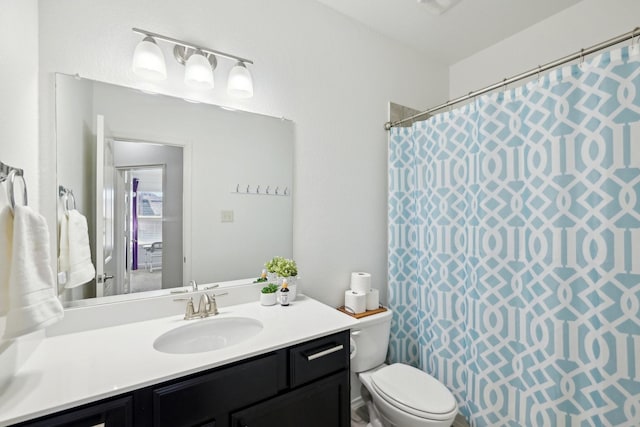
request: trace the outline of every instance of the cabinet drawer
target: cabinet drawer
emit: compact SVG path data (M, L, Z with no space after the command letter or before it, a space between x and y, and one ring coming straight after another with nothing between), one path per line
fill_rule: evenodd
M31 421L18 425L21 427L90 427L96 426L107 427L128 427L133 426L132 407L133 402L130 396L120 398L95 404L90 404L83 407L67 411L57 415L42 418L35 421Z
M345 331L293 347L289 350L290 360L290 386L293 388L304 384L332 373L349 368L349 331Z
M153 389L153 425L170 427L204 425L227 424L223 421L228 415L228 411L246 406L260 400L275 396L278 392L279 383L278 374L278 363L279 359L275 353L252 361L246 362L187 380Z

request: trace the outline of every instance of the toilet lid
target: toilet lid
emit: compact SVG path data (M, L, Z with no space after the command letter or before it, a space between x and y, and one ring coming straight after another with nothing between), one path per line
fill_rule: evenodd
M416 416L429 419L446 419L452 415L450 414L458 409L454 396L443 384L427 373L411 366L402 364L393 364L379 370L372 374L371 379L372 384L382 397L391 404Z

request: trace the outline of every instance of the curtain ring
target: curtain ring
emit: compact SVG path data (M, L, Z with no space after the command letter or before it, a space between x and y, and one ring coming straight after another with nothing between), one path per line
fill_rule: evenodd
M580 51L580 61L579 66L581 69L584 63L584 49L583 47Z
M540 83L541 75L541 67L542 66L538 65L537 77L538 83Z
M640 29L640 27L636 27L632 32L631 38L631 42L629 48L629 52L630 56L635 55L637 50L640 50L640 34L636 35L636 34Z
M12 212L15 212L16 203L15 202L15 195L14 191L15 177L18 176L21 178L23 185L23 200L24 206L28 206L28 200L27 187L26 182L22 174L15 170L11 170L9 173L8 178L9 183L8 188L9 197L10 201L10 207Z

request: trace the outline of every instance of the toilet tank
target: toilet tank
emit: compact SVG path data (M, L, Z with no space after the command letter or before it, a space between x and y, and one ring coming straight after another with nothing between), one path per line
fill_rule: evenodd
M392 311L387 309L385 312L364 317L358 320L359 324L351 329L352 346L351 353L351 370L354 372L363 372L378 366L385 362L386 355L389 342Z

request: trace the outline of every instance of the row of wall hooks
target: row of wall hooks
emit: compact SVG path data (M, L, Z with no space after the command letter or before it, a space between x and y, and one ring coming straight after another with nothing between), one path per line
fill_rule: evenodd
M60 185L59 188L59 195L64 210L66 214L71 210L77 209L76 200L72 190ZM70 208L70 200L72 204Z
M15 200L14 188L15 178L18 177L22 180L23 188L23 202L26 207L28 204L28 199L27 186L26 182L24 178L24 173L22 169L16 168L0 162L0 183L7 181L7 191L9 199L10 204L10 208L13 213L16 205Z
M267 186L259 185L247 185L237 184L232 194L251 195L279 196L289 196L290 192L288 187L283 188L279 186L265 185Z

